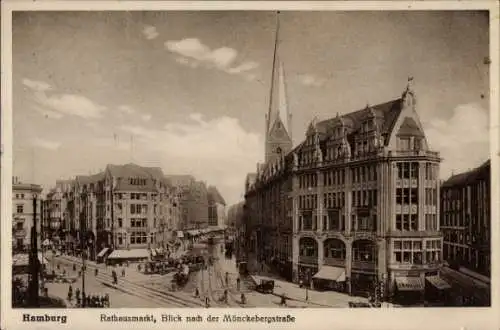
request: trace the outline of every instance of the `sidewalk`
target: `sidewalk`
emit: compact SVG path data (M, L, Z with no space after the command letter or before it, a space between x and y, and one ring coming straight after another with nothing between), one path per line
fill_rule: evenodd
M250 275L257 284L262 280L273 280L275 284L273 295L281 297L284 293L286 297L291 300L298 301L315 305L318 307L348 307L348 302L368 302L368 299L360 297L353 297L346 294L333 291L317 291L309 289L307 292L308 300L306 300L306 288L301 288L296 284L292 283L272 277L259 275Z

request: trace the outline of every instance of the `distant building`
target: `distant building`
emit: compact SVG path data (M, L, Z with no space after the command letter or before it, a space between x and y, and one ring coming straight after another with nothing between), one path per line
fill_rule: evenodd
M67 250L76 252L80 250L84 241L90 259L94 259L99 251L106 247L111 247L115 249L131 249L164 247L169 240L173 239L178 228L180 214L176 188L171 186L160 168L139 166L134 164L125 165L107 165L104 171L94 175L84 176L78 176L71 181L69 190L65 182L51 192L48 205L52 207L54 219L63 219L61 226L64 237L65 246Z
M59 242L65 237L65 233L69 230L69 215L67 212L68 195L72 188L73 180L56 180L56 186L48 192L43 203L43 230L44 238L46 238Z
M226 215L226 205L225 201L215 186L208 186L208 226L216 226L221 227L225 225L227 216Z
M180 205L180 220L179 229L183 230L197 228L206 228L209 222L208 211L209 206L208 201L208 190L206 184L201 181L197 181L193 176L187 175L167 175L166 178L169 183L177 189L178 198Z
M490 192L491 176L490 160L478 167L469 171L452 176L441 185L441 229L444 235L443 256L451 266L464 267L485 276L490 277L491 273L491 243L490 239L491 231L491 197Z
M244 206L244 202L242 202L232 205L228 208L227 217L227 226L231 228L241 228L243 225Z
M40 185L21 182L18 177L14 177L12 183L12 206L13 210L12 233L12 237L13 251L18 252L28 249L31 245L31 231L34 221L34 215L33 200L35 196L37 200L36 209L37 226L36 231L38 235L38 247L40 247L42 242L41 230L42 228L42 196L41 198L42 188Z

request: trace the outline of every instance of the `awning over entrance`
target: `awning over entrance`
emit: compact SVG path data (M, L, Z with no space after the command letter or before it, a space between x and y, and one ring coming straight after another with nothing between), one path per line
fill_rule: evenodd
M12 263L14 267L17 266L29 266L29 254L17 254L12 257ZM40 264L44 265L48 263L46 259L46 258L43 257L42 253L38 252L38 259Z
M104 248L98 253L97 257L100 258L104 257L104 256L109 249L110 248Z
M195 230L189 230L185 231L191 236L195 236L199 234L199 231Z
M419 277L395 277L397 288L400 291L420 291L424 289L424 284L421 278Z
M320 270L312 277L314 278L328 280L339 282L344 282L346 278L345 275L345 270L342 268L338 267L326 266L322 266Z
M429 276L425 278L428 282L436 288L440 290L452 289L451 288L451 286L445 280L438 276Z
M109 255L108 259L138 259L143 258L145 259L149 257L149 251L146 249L135 249L131 250L115 250Z

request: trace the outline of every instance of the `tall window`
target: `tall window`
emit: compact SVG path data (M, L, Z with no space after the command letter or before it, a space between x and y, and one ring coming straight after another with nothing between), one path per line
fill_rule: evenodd
M436 263L440 261L441 247L441 240L427 240L426 243L426 262L429 263Z
M413 179L418 179L418 165L420 165L416 162L412 162L411 164L410 162L410 178Z
M393 243L393 262L397 263L410 264L422 264L422 242L419 240L395 240Z
M331 210L329 211L328 212L328 225L327 229L330 230L339 230L340 226L340 215L338 210Z
M343 242L339 240L327 240L325 243L325 250L324 248L326 258L333 258L338 259L345 260L346 256L346 251L345 246Z

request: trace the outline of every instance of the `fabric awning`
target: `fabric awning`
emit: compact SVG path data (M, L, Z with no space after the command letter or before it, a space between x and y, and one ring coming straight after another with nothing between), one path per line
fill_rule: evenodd
M430 276L426 277L426 280L436 288L440 290L442 290L451 289L451 288L450 284L445 281L445 280L438 276Z
M312 277L314 278L328 280L339 282L343 282L346 280L345 271L343 268L330 266L322 266L320 270Z
M424 284L421 278L419 277L395 277L397 289L400 291L420 291L424 289Z
M130 250L114 250L108 257L108 259L135 259L142 258L147 259L149 256L149 251L146 249L134 249Z
M183 231L177 231L177 238L184 238L184 236Z
M110 248L104 248L98 253L97 257L100 258L102 258L106 253L109 249Z
M12 257L12 262L13 266L29 266L29 254L17 254ZM47 260L43 257L42 253L38 253L38 259L40 263L40 264L44 265L48 264Z

